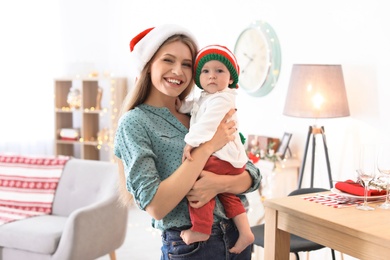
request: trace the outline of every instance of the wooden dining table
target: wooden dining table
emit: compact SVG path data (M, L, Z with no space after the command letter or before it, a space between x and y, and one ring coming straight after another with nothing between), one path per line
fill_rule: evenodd
M341 208L336 208L304 199L304 197L310 196L310 194L301 195L278 198L268 199L264 201L265 211L265 243L264 247L265 259L285 260L289 258L290 238L290 234L294 234L323 245L356 258L364 260L386 260L390 259L390 210L385 210L377 208L372 211L367 211L359 210L352 206ZM370 205L375 207L384 201L379 202L370 202ZM326 195L330 192L323 192Z

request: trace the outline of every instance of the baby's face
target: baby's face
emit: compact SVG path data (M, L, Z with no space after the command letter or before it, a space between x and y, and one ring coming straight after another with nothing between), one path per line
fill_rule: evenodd
M199 79L201 86L206 92L211 93L215 93L223 90L233 83L233 79L232 79L229 71L225 65L221 62L216 60L212 60L205 63L201 71Z

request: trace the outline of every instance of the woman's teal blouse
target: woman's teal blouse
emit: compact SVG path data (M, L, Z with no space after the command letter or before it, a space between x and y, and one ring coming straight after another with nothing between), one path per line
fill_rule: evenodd
M188 133L188 129L166 108L158 108L143 104L125 113L120 119L114 141L114 154L123 161L127 188L129 192L133 194L136 203L140 209L144 210L153 198L161 181L167 178L180 166L183 149L185 144L184 137ZM184 197L181 202L168 214L161 220L152 219L152 223L153 227L163 230L173 227L191 226L187 201ZM246 167L253 179L252 186L246 193L257 190L260 184L261 178L259 171L249 160ZM214 212L214 222L226 218L222 204L216 198L216 206ZM239 195L243 203L247 203L246 199L244 195Z

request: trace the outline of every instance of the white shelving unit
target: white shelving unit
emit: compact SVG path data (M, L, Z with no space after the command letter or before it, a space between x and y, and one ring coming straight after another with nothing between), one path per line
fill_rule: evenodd
M64 78L54 79L54 85L55 107L55 154L72 156L78 158L85 159L110 161L114 159L113 150L113 140L116 128L121 105L127 93L127 78L122 78L113 77L109 78L86 78L78 79ZM81 102L80 107L70 107L67 98L71 89L78 89L81 96ZM64 140L60 135L61 129L73 129L79 131L79 136L73 140ZM98 93L102 92L101 99L99 102Z

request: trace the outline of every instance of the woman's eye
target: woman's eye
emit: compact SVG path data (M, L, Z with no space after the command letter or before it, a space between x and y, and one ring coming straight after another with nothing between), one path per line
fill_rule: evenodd
M192 68L192 64L190 63L184 63L183 66L190 68Z
M168 58L164 58L163 61L171 63L173 62L173 60Z

